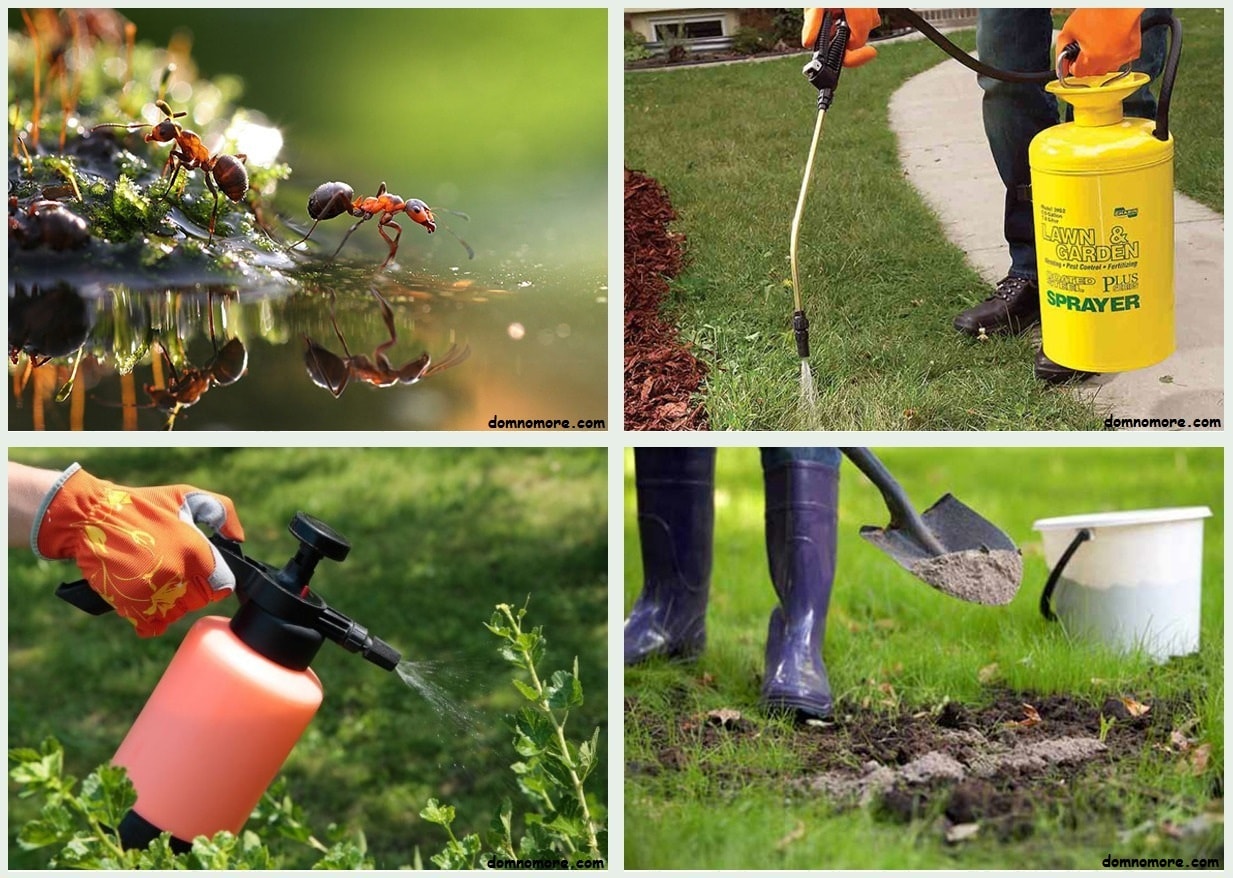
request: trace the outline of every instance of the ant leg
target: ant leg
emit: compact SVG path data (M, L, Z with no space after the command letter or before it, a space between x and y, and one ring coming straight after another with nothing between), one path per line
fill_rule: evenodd
M173 160L175 167L172 176L166 189L159 200L164 200L168 198L180 171L183 166L183 160L185 156L173 149L169 155L167 165L165 165L163 173L165 174L167 166L172 164Z
M370 291L378 301L383 321L389 333L389 339L376 347L374 351L374 358L380 367L391 369L390 364L385 352L396 343L397 339L392 308L384 298L374 286Z
M392 214L386 213L379 222L378 230L385 241L389 244L390 250L386 260L382 263L381 268L384 269L394 258L397 251L402 229L392 218ZM392 226L396 231L395 237L391 240L384 230L384 226Z
M209 229L209 239L208 243L212 243L215 226L219 205L220 193L216 187L212 180L212 171L205 171L204 174L207 185L214 196L214 205L210 220Z
M333 261L341 250L352 233L361 225L372 218L376 214L365 214L348 231L333 255L331 256L329 261Z

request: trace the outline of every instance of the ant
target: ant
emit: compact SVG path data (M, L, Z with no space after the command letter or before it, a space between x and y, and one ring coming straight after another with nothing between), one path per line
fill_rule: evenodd
M104 123L94 128L119 127L130 131L151 128L144 138L145 142L174 143L162 172L174 163L174 170L163 198L169 195L181 169L190 170L199 168L205 172L205 181L215 200L209 226L209 241L212 243L221 192L234 202L239 202L249 190L249 180L244 163L248 157L244 154L230 155L218 153L211 155L198 134L186 129L174 120L186 116L185 112L173 114L168 104L160 99L155 104L165 116L164 120L156 124L146 123Z
M376 289L369 290L378 301L383 321L389 332L389 339L375 348L372 359L365 355L351 355L333 314L330 319L346 356L340 357L316 343L306 335L305 364L310 377L315 384L331 392L336 399L340 397L352 377L378 387L388 387L397 384L410 385L464 361L470 354L469 345L459 351L455 344L438 364L432 364L428 352L400 367L393 366L385 352L397 341L392 308Z
M20 207L16 196L10 196L9 201L9 238L20 245L22 249L31 249L43 245L57 251L80 248L88 243L90 234L87 222L57 201L45 199L34 200L25 207Z
M425 227L430 234L436 230L436 221L432 209L422 200L415 198L408 200L388 192L385 181L381 183L375 196L355 198L353 187L343 182L329 182L319 185L308 200L308 214L315 221L303 238L289 246L293 248L307 241L319 222L347 213L359 219L347 232L330 260L336 257L350 236L361 224L379 215L378 232L389 246L389 254L379 268L383 269L395 258L402 229L394 220L395 215L405 212L414 222ZM474 251L467 242L450 230L466 250L470 259L474 257ZM386 233L384 226L390 226L396 231L393 240Z

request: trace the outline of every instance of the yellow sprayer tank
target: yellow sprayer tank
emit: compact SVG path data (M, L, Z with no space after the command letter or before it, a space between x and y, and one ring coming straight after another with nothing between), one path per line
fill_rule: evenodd
M1029 150L1040 292L1043 351L1052 361L1071 369L1104 373L1140 369L1163 361L1174 351L1173 198L1173 140L1154 137L1154 120L1123 117L1122 101L1150 80L1144 73L1132 73L1103 85L1110 77L1068 77L1064 83L1050 82L1045 88L1074 106L1074 122L1053 126L1034 137Z

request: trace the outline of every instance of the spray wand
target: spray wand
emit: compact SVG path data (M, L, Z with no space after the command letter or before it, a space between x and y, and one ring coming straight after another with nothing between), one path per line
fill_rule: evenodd
M817 104L818 111L799 196L791 226L790 253L794 306L792 323L798 354L801 359L801 387L803 400L812 399L813 386L808 361L810 352L808 330L809 324L803 308L798 271L798 246L799 230L815 156L825 115L832 102L839 78L851 29L840 14L835 22L829 9L824 15L815 43L813 56L801 72L819 92ZM830 34L833 24L835 28L833 39Z

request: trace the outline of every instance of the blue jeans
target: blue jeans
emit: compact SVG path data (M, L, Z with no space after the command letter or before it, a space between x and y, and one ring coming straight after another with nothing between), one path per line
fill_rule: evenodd
M1030 184L1028 146L1037 133L1059 122L1058 101L1040 85L1003 82L982 76L977 78L983 90L983 115L985 131L1000 176L1005 186L1005 234L1011 257L1010 275L1036 280L1037 274L1032 203L1020 195L1020 188ZM981 61L999 69L1017 71L1043 71L1051 68L1052 20L1048 9L983 8L978 11L977 46ZM1155 27L1143 35L1141 55L1131 66L1156 80L1162 71L1166 46L1165 28ZM1145 86L1123 103L1126 116L1155 118L1156 100ZM1144 16L1170 10L1146 9Z

